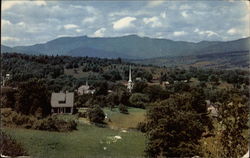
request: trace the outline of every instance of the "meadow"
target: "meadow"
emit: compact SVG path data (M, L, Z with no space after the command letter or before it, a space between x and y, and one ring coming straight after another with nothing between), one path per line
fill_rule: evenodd
M85 157L125 157L143 157L145 146L145 137L142 133L135 130L121 130L126 127L129 128L135 127L135 123L128 123L131 122L138 122L141 118L138 121L134 115L138 113L144 114L145 110L131 108L129 110L130 114L127 115L114 111L111 112L108 108L103 110L111 117L113 127L117 125L116 130L106 127L107 128L98 127L94 125L82 123L79 122L76 131L65 133L43 131L26 129L18 128L4 128L3 130L14 138L21 143L31 156L39 157L48 157L53 158L57 157L64 158L68 157L72 158Z

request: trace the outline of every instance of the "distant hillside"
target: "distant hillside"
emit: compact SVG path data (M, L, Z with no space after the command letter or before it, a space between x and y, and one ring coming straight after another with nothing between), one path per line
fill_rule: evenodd
M86 36L74 37L64 37L58 38L54 40L49 41L43 44L38 44L30 46L19 46L11 48L10 47L2 46L3 50L2 52L17 52L31 54L63 55L78 56L86 56L103 57L118 58L116 57L135 59L143 59L161 57L170 57L185 56L216 53L220 53L234 51L243 51L250 50L250 38L246 38L233 41L224 42L218 41L204 41L196 43L190 42L178 41L174 41L166 39L157 39L145 37L140 37L136 35L128 35L130 36L116 37L92 38Z
M81 57L86 56L91 57L108 58L115 58L119 57L124 58L128 58L132 59L133 57L118 53L117 52L105 51L97 49L85 47L81 47L74 49L68 52L66 55L77 57Z
M7 46L1 45L1 53L4 52L12 52L14 50L12 48Z
M174 67L174 66L187 67L191 66L195 67L204 68L212 68L229 69L233 69L237 68L244 69L249 69L250 67L250 63L249 59L250 59L249 51L235 51L231 52L217 53L198 55L183 56L175 57L166 57L156 58L137 60L128 60L131 62L139 64L145 64L161 66Z

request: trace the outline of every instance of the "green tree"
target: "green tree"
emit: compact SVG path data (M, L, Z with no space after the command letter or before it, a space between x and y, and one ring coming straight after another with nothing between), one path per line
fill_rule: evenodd
M127 106L126 106L122 104L121 103L118 107L118 108L120 112L120 113L127 114L128 114L128 110Z
M169 92L162 88L161 86L157 85L152 85L154 86L149 86L144 89L143 92L144 93L146 93L149 97L150 101L151 101L154 102L152 101L167 99L169 96Z
M248 129L247 123L248 121L249 113L248 108L250 103L245 101L249 99L244 99L239 96L235 95L233 95L232 100L230 103L226 102L221 105L219 109L219 119L221 126L222 129L220 137L220 143L222 146L222 151L220 157L240 157L244 154L247 149L247 145L248 141L243 135L243 131L247 129Z
M87 113L88 113L88 117L90 121L90 122L95 123L103 123L104 119L105 119L105 115L103 111L100 107L101 106L94 106L94 107L89 109Z
M129 99L130 105L131 106L139 108L145 108L146 105L149 101L149 99L147 95L146 94L138 93L133 93L130 97Z
M39 116L37 117L43 117L49 115L51 111L50 100L49 102L50 96L50 95L44 82L40 80L33 79L19 85L17 95L17 99L15 111L28 115L34 115L39 113Z
M148 86L146 82L141 81L139 82L135 82L135 83L132 90L133 93L140 93L144 91L142 90Z
M148 138L148 144L147 142L146 152L147 156L152 157L162 156L165 157L191 157L195 155L203 156L202 155L199 140L201 139L202 133L206 131L208 123L204 123L204 118L208 122L212 122L207 116L206 118L206 113L202 113L197 111L195 104L199 102L193 100L193 95L189 94L184 94L172 96L168 99L161 102L157 102L153 104L151 109L147 113L146 133Z
M95 89L96 87L95 95L106 95L108 91L108 86L107 82L98 82L94 84Z

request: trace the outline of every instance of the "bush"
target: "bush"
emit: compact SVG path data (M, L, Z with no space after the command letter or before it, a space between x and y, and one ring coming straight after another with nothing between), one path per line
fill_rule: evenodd
M103 123L104 119L105 119L105 115L103 111L99 106L96 106L94 107L90 109L89 109L87 113L88 113L88 117L90 121L90 122L95 123Z
M74 130L76 130L77 124L74 120L66 121L62 119L58 119L56 116L53 116L43 119L37 121L33 126L34 129L42 130L55 131L62 132L66 132Z
M18 127L31 128L33 124L37 119L35 117L31 116L23 115L11 110L10 108L4 108L6 109L2 109L2 113L1 113L3 117L2 116L2 120L3 126L16 127Z
M78 112L78 117L88 118L87 117L87 112Z
M133 93L130 97L129 99L130 105L131 106L138 108L142 108L144 109L146 105L149 101L149 99L147 95L140 93Z
M120 113L127 114L128 114L128 110L127 106L126 106L122 104L121 104L118 106Z
M42 119L38 119L33 116L23 115L15 112L10 109L3 109L2 112L2 118L3 126L17 127L21 127L29 129L30 128L40 130L56 131L61 132L65 132L69 131L76 130L77 124L74 120L65 120L56 116L52 116Z
M27 153L23 148L22 146L9 136L3 132L1 132L0 151L1 154L6 155L13 157L27 155Z
M138 123L136 128L143 133L147 132L146 131L146 123L142 122L140 122Z

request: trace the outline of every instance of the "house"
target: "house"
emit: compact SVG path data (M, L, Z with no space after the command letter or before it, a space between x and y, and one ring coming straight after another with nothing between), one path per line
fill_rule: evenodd
M6 86L6 81L10 80L10 74L6 74L5 77L3 74L1 77L1 84L2 86Z
M163 85L167 85L171 84L167 81L163 81L163 83L162 81Z
M73 113L74 97L74 93L70 93L68 92L64 93L60 92L61 93L52 93L51 100L51 113L58 113L56 114L63 113L71 114Z
M211 116L216 117L218 116L218 110L216 105L211 103L211 101L209 100L207 100L205 101L207 106L207 110Z
M79 95L88 94L94 94L95 92L95 90L94 89L90 89L90 85L89 87L87 80L86 83L87 84L80 86L77 90L77 91Z
M134 80L138 81L142 81L142 78L140 77L136 77L136 79Z

